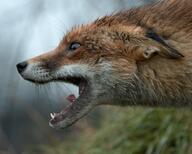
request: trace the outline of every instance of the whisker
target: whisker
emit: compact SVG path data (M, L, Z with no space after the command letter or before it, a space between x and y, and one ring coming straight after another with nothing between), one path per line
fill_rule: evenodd
M54 102L52 98L51 97L55 94L52 94L52 88L50 84L51 83L49 83L45 85L43 89L44 94L48 97L47 98L48 103L52 110L56 109L55 108L56 103L52 103Z

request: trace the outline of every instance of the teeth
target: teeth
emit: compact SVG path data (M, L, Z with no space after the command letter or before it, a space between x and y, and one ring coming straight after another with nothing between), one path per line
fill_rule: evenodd
M55 113L51 113L50 115L52 119L54 119L56 115Z

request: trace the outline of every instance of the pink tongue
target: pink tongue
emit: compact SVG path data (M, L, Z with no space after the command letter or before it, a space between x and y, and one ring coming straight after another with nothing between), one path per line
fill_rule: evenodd
M76 98L74 94L72 94L70 95L66 98L70 103L71 101L71 103L75 102Z

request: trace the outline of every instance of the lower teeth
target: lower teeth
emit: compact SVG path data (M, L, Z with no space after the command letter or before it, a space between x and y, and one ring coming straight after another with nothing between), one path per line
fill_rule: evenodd
M54 119L56 115L56 113L51 113L50 115L52 119Z

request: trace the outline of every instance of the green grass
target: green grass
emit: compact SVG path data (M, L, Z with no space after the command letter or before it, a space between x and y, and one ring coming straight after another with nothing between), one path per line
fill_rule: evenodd
M42 148L45 154L107 154L192 154L192 111L168 109L127 109L129 108L119 109L110 108L105 111L106 113L102 119L102 123L100 128L94 131L94 133L88 136L86 134L82 134L80 138L74 139L74 140L62 143L60 145L52 147L44 147Z

